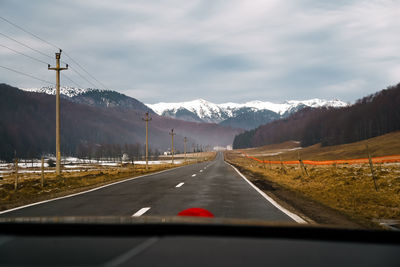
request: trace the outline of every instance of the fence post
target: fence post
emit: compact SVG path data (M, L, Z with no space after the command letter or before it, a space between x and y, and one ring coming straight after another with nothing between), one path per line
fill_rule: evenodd
M300 156L300 154L298 151L298 158L301 170L302 170L302 174L304 174L305 172L306 176L309 176L308 172Z
M41 186L43 189L44 185L44 157L42 157L41 160Z
M263 165L265 171L266 168L265 157L263 157Z
M282 157L280 156L281 170L282 171L285 173L286 173L286 168L284 166L282 159Z
M15 161L15 180L14 189L17 190L18 186L18 158L16 158Z
M301 174L304 175L304 172L302 167L301 162L299 151L297 151L299 164L299 169L301 170Z
M375 190L378 191L378 188L376 182L376 178L373 167L373 164L369 150L368 143L366 145L367 152L368 154L369 164L372 176L374 184Z
M302 160L300 158L300 162L302 166L302 167L304 170L306 175L309 176L307 169Z

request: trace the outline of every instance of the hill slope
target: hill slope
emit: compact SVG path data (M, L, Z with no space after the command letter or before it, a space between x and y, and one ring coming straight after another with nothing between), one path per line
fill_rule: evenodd
M253 130L245 132L235 137L234 144L234 148L254 147L294 140L301 141L301 146L307 146L320 143L324 146L348 143L366 139L395 131L400 129L400 84L394 86L358 100L354 105L348 107L336 108L303 109L285 119L278 120L259 127Z
M47 94L23 91L5 84L0 84L0 159L12 159L16 150L17 157L28 157L39 156L45 153L54 153L55 147L55 97ZM142 148L145 138L144 124L142 120L144 111L131 109L122 109L118 107L107 107L75 103L68 98L61 98L61 149L63 154L70 155L75 155L80 144L117 144L121 145L128 144L138 144ZM149 134L150 146L154 149L167 150L170 146L171 139L168 133L173 127L177 135L175 139L175 149L183 150L183 137L188 136L188 144L192 143L215 146L232 144L233 138L241 130L224 127L214 124L189 122L163 117L153 114L153 119L149 124Z
M131 109L145 111L149 111L150 113L154 113L151 109L141 102L134 98L125 95L115 91L109 90L105 90L93 89L89 88L85 89L73 87L61 87L60 92L62 97L76 103L85 104L91 106L98 107L127 109ZM55 87L49 87L33 88L26 88L21 90L23 90L31 92L44 93L44 94L55 95L56 91Z

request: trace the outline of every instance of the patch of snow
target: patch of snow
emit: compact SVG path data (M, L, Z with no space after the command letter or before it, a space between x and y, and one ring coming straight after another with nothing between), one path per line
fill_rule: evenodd
M64 86L60 87L60 94L65 96L72 97L80 95L90 91L97 90L95 89L89 88L83 89L85 88L80 88L67 86ZM56 90L55 86L44 86L46 87L36 88L20 88L25 91L43 93L47 94L54 95L56 94Z

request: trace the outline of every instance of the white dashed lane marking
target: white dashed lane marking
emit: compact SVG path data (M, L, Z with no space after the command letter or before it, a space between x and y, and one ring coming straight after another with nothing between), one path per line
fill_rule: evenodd
M134 217L138 217L142 215L147 212L150 208L151 207L145 207L141 209L131 216Z
M177 185L176 186L176 187L180 187L185 183L183 182L182 182Z
M196 175L197 174L193 174L192 177L195 177Z

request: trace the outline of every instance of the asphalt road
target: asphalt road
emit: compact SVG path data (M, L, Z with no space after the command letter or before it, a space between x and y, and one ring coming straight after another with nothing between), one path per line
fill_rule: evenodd
M240 176L231 166L224 162L221 152L214 161L190 165L135 179L102 188L101 189L78 195L20 209L0 214L0 217L41 216L139 216L147 215L153 216L173 216L186 209L196 207L207 209L217 217L228 218L251 219L285 222L295 222L289 216L273 205Z

